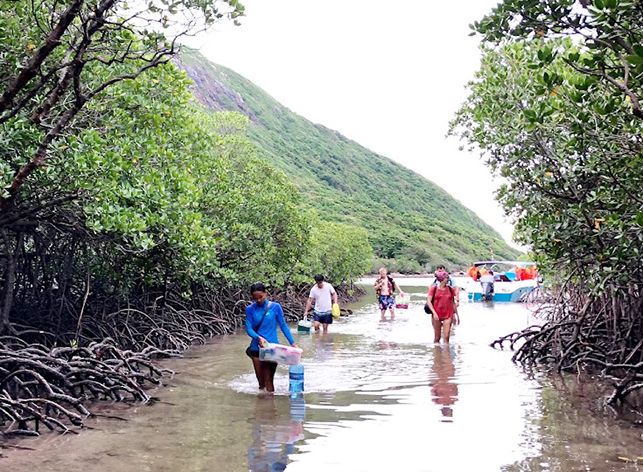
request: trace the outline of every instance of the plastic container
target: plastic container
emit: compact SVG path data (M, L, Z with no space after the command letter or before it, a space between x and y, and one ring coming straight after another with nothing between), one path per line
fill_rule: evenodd
M289 372L289 390L292 398L296 397L303 394L304 390L304 368L302 364L297 364L293 365L290 365Z
M266 343L263 348L259 348L259 359L263 361L270 361L290 365L299 364L303 350L299 348L273 343Z
M396 296L396 303L395 307L398 308L407 309L409 305L410 301L410 295L405 293L405 294L401 295L401 294Z
M298 331L309 332L310 332L311 329L313 325L313 322L309 320L300 320L298 324Z

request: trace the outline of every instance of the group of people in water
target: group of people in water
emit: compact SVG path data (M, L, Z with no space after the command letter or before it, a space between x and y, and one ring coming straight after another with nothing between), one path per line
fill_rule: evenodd
M452 324L454 320L457 325L459 321L458 307L459 303L459 288L454 284L444 266L440 265L436 270L433 284L429 287L424 311L432 316L432 324L434 331L434 342L438 343L442 339L445 343L449 343ZM390 310L390 319L395 320L395 299L394 292L396 288L402 297L405 293L388 273L386 268L382 267L379 271L379 276L374 284L377 296L382 321L386 321L386 311Z
M264 347L266 343L278 343L277 325L292 347L297 347L286 321L280 304L269 300L265 286L261 283L252 284L250 291L254 302L246 308L246 330L251 339L251 344L246 350L246 354L251 358L260 390L268 392L274 392L274 377L277 367L277 363L260 360L260 348ZM332 305L337 303L337 294L333 286L324 280L324 276L318 273L315 277L315 285L311 288L304 311L304 319L307 319L310 308L314 304L313 318L315 331L322 329L324 333L328 333L328 326L333 323Z
M260 360L260 349L267 343L278 343L277 325L292 347L298 347L287 324L280 304L269 300L264 284L256 283L249 288L254 301L246 309L246 330L251 339L250 345L246 350L246 354L251 358L260 391L274 392L274 379L277 363ZM454 284L444 266L437 266L434 283L428 289L425 307L425 312L431 315L434 332L434 342L439 343L441 339L448 344L453 323L459 324L459 288ZM304 319L307 319L309 311L314 304L313 317L315 331L322 329L324 333L328 333L328 327L333 321L331 310L333 304L337 302L337 293L332 285L324 280L324 276L319 274L315 276L315 284L311 289L304 310ZM388 273L386 268L382 267L374 284L382 321L387 321L386 312L390 310L390 320L395 320L395 290L403 297L404 293L397 283Z
M536 266L532 265L528 266L521 266L517 265L512 271L504 272L507 277L511 277L511 280L521 281L522 280L533 280L538 278L538 272ZM478 267L472 264L467 273L474 281L480 281L484 275L494 275L493 271L484 267Z

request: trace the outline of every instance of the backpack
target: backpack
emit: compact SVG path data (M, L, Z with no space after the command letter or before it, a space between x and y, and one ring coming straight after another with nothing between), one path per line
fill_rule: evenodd
M391 293L389 294L393 295L395 291L395 283L393 279L393 278L388 275L387 276L389 283L390 281L391 287Z

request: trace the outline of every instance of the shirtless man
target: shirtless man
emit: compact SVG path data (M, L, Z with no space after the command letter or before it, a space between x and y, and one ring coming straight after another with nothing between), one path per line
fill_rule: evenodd
M392 322L395 318L395 298L393 293L396 288L402 296L404 293L396 282L389 276L388 276L386 268L382 267L379 270L380 277L375 281L374 285L378 298L379 307L381 312L381 321L386 321L386 310L389 309L391 314L390 318Z

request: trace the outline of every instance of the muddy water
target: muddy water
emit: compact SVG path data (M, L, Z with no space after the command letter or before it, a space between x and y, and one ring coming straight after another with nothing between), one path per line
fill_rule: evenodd
M128 420L101 417L88 422L90 428L79 435L51 435L19 442L24 449L1 449L0 470L123 472L272 471L306 472L413 471L605 471L638 470L636 464L618 458L643 456L642 431L616 418L573 382L530 376L511 363L511 352L492 350L487 344L498 336L534 323L528 306L517 304L471 304L462 299L461 325L456 328L450 345L433 345L429 317L422 311L427 280L411 279L401 285L412 294L412 305L406 310L399 310L395 322L379 322L379 313L371 295L354 307L354 314L333 324L328 335L294 333L304 352L306 403L289 400L287 370L279 366L276 379L277 393L274 397L258 397L250 361L242 354L249 341L245 333L214 339L209 345L192 348L184 358L164 362L178 374L154 393L161 400L153 406L112 405L102 411Z

